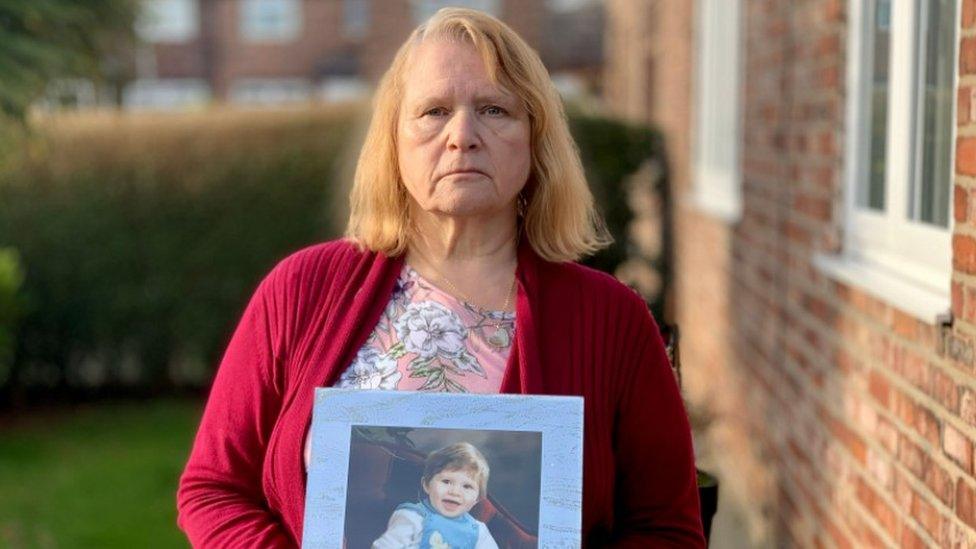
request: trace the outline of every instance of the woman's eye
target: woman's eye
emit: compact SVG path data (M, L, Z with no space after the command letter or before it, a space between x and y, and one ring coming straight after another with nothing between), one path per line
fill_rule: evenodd
M491 116L502 116L508 113L504 108L496 105L492 105L484 108L484 112Z
M426 110L423 115L440 116L446 114L446 110L442 107L437 107Z

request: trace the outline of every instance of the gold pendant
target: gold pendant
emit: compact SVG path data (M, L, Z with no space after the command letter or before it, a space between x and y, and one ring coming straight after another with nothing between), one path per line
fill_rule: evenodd
M503 348L509 346L511 342L510 335L507 329L498 327L494 333L488 338L488 342L493 346L499 348Z

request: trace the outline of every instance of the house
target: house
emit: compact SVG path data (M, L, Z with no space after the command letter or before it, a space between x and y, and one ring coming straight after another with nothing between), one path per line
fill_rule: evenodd
M976 0L795 0L607 0L605 99L623 116L656 124L666 133L674 197L676 285L671 291L673 318L683 329L684 390L691 406L716 418L695 444L710 449L725 494L742 512L752 543L776 547L976 546L976 481L973 454L976 427Z
M125 89L122 102L129 107L177 108L218 101L242 104L276 104L300 101L333 101L363 96L385 71L395 52L412 29L442 7L452 5L472 7L491 13L506 21L533 46L568 85L584 91L601 77L602 6L590 0L142 0L145 9L136 31L143 44L135 54L135 78ZM585 33L550 32L555 26L588 29Z

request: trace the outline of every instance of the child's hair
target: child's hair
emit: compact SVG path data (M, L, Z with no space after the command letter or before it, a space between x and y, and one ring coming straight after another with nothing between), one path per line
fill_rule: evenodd
M472 444L465 442L461 442L446 446L429 454L426 460L422 482L425 487L434 476L443 471L465 470L473 473L478 482L479 488L479 498L485 497L489 472L488 463L480 451Z

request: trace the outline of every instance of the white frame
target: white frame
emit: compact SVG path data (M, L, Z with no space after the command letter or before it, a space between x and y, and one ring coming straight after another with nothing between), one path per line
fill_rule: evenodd
M894 0L891 4L891 30L889 76L889 102L887 113L885 203L884 211L873 211L858 205L859 184L867 175L866 166L869 159L869 134L865 125L868 94L870 89L865 65L870 65L866 40L872 24L865 1L854 1L849 3L846 127L844 174L846 226L843 257L820 256L815 262L822 268L928 322L934 322L949 309L949 292L952 269L951 264L952 204L950 199L948 212L949 228L943 228L909 219L908 199L919 158L914 132L919 120L917 97L920 71L918 51L919 33L918 2ZM954 79L953 88L958 88L958 74ZM956 138L954 124L952 142Z
M352 425L540 432L542 436L542 459L538 539L538 547L581 547L583 401L582 397L492 394L488 395L323 388L316 388L311 431L311 458L308 465L303 547L341 549L343 540Z
M703 211L731 223L740 220L742 207L741 190L741 149L743 138L742 127L743 110L741 101L743 82L744 57L742 0L702 0L697 18L696 47L697 55L695 73L697 77L694 96L695 102L693 129L693 202ZM722 9L732 11L732 24L723 16ZM726 148L716 154L715 148Z

